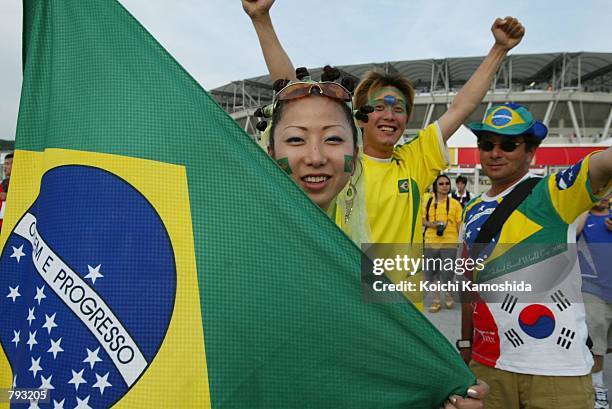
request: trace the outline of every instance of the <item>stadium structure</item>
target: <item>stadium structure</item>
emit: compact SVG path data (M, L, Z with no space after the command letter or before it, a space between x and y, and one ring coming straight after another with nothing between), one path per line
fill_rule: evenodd
M612 123L612 53L578 52L537 54L515 54L507 57L498 71L491 88L478 108L468 121L481 121L486 110L494 104L513 102L525 105L535 116L549 127L549 136L538 150L533 163L533 171L544 174L574 163L590 152L612 145L611 127ZM344 76L352 77L357 81L369 70L402 74L411 80L416 91L414 109L403 139L407 141L428 124L443 114L460 88L464 85L485 57L465 57L376 63L336 66ZM219 104L252 136L259 136L255 126L258 120L253 115L257 107L271 103L273 96L272 81L268 75L231 82L209 91ZM488 181L480 173L475 137L463 126L449 141L451 160L449 173L467 175L473 184L472 190L479 192ZM313 78L319 78L323 68L309 69Z

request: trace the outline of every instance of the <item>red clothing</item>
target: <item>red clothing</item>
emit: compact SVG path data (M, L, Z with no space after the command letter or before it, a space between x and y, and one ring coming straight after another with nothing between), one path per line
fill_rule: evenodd
M0 185L0 193L4 192L8 193L8 188L10 179L6 178ZM0 231L3 223L5 201L0 201Z

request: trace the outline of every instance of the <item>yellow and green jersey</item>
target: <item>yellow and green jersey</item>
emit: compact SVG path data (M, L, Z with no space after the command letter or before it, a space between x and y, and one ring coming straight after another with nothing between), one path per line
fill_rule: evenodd
M589 374L592 364L591 354L586 346L587 332L580 288L580 273L575 244L575 219L598 200L591 190L589 179L589 157L565 170L545 177L535 186L531 193L506 220L502 228L479 256L486 259L485 269L476 275L474 281L499 286L500 290L481 294L482 300L476 303L473 317L474 331L472 358L483 364L507 371L537 375L574 376ZM473 245L483 225L495 209L520 181L494 198L483 194L466 205L461 239L468 247ZM512 284L528 283L533 290L512 289Z
M563 171L549 175L536 185L531 193L510 216L501 230L493 240L494 242L515 244L524 243L566 243L568 238L568 230L577 217L591 207L598 199L591 190L588 175L589 155L583 160ZM505 196L514 188L516 184L506 191L494 197L490 197L485 194L478 196L467 204L464 210L465 241L470 245L475 239L480 227ZM532 176L528 174L525 178Z
M366 207L371 235L371 243L407 243L420 242L422 234L421 196L439 173L448 166L448 154L437 121L423 130L411 141L396 148L391 158L383 160L362 155L361 160L363 165Z
M363 169L363 181L359 184L365 192L365 206L367 213L366 230L370 232L369 242L376 243L410 244L416 241L421 244L422 234L421 197L427 186L432 183L441 170L445 169L448 163L448 153L442 137L439 125L435 122L417 134L415 138L403 145L396 147L390 159L377 159L364 154L360 158ZM422 274L417 274L407 277L405 272L388 272L387 275L391 281L397 283L403 280L418 282ZM404 293L419 309L423 309L422 293L418 292ZM336 212L336 223L350 236L342 212Z

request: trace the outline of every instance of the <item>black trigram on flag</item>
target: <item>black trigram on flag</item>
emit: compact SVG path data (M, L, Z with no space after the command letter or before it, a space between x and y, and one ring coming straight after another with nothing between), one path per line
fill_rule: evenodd
M512 310L513 311L518 300L518 298L513 296L509 294L506 294L503 302L501 306L501 309L510 314L512 314Z
M565 328L562 328L560 336L559 336L557 341L557 345L561 346L562 348L569 349L575 336L576 332L569 329L564 327Z
M561 312L568 308L571 304L567 298L565 296L561 290L557 291L551 295L551 297L553 301Z
M525 343L514 329L511 329L507 331L504 334L509 341L513 346L515 349Z

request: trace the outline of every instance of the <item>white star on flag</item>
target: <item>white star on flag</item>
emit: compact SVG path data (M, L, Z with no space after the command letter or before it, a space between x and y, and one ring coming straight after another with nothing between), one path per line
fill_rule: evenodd
M102 360L98 357L98 353L100 348L99 346L96 350L92 351L87 348L87 357L82 361L85 363L89 363L92 371L96 362L102 362Z
M96 378L96 383L92 386L100 389L101 396L103 393L105 388L108 387L112 386L107 380L109 375L108 371L104 376L99 376L97 373L95 374Z
M19 285L18 285L14 288L9 286L9 293L6 298L12 298L12 301L15 302L16 298L22 295L19 292Z
M75 384L75 388L78 392L79 385L83 383L87 383L87 381L83 379L82 374L83 376L84 369L83 369L78 373L71 369L72 373L72 377L70 381L67 383L71 384Z
M29 409L40 409L40 407L38 405L38 400L30 400L30 404L28 408Z
M53 409L64 409L64 405L65 399L62 399L62 400L58 402L59 401L53 400L53 405L54 403Z
M12 387L15 388L16 388L17 384L16 386L16 379L17 377L18 376L14 375Z
M479 209L477 210L480 212L484 210L485 209L485 205L481 205Z
M18 248L11 246L13 250L13 252L11 256L9 257L14 258L18 261L16 262L19 263L22 256L25 256L25 253L23 253L23 244Z
M90 395L89 395L84 399L82 400L78 397L76 397L77 401L77 406L74 408L77 409L92 409L88 404L89 398L90 400Z
M38 389L49 389L47 390L55 389L53 385L51 384L51 380L53 375L49 375L48 379L47 377L46 379L42 374L41 377L41 384Z
M36 335L37 331L36 330L32 333L33 332L29 332L29 338L27 342L27 343L30 347L30 351L32 350L33 346L34 345L39 343L36 340Z
M42 288L37 287L36 294L34 298L34 299L38 301L38 305L40 305L41 300L47 297L46 296L44 293L44 289L45 287L44 284Z
M58 352L64 352L60 345L62 338L60 338L56 341L55 341L52 339L50 339L51 345L47 352L53 353L54 360L56 357Z
M42 327L47 329L49 335L51 332L52 328L59 326L54 322L56 314L55 312L53 315L49 317L46 313L45 316L45 323Z
M34 311L35 307L33 307L30 309L29 307L28 312L29 310L27 320L29 324L30 327L31 325L31 321L35 320Z
M31 366L29 369L29 371L33 372L33 376L35 377L37 376L37 372L42 371L42 369L40 365L40 362L41 358L40 357L37 359L31 358Z
M100 264L94 268L89 265L87 266L89 271L85 278L87 278L91 279L93 285L94 284L97 278L102 278L104 277L99 271L101 264Z
M467 234L466 232L466 238L469 239L471 235L471 231L468 230Z
M15 347L17 347L19 342L20 342L20 331L13 330L14 334L14 337L11 342L15 343Z

